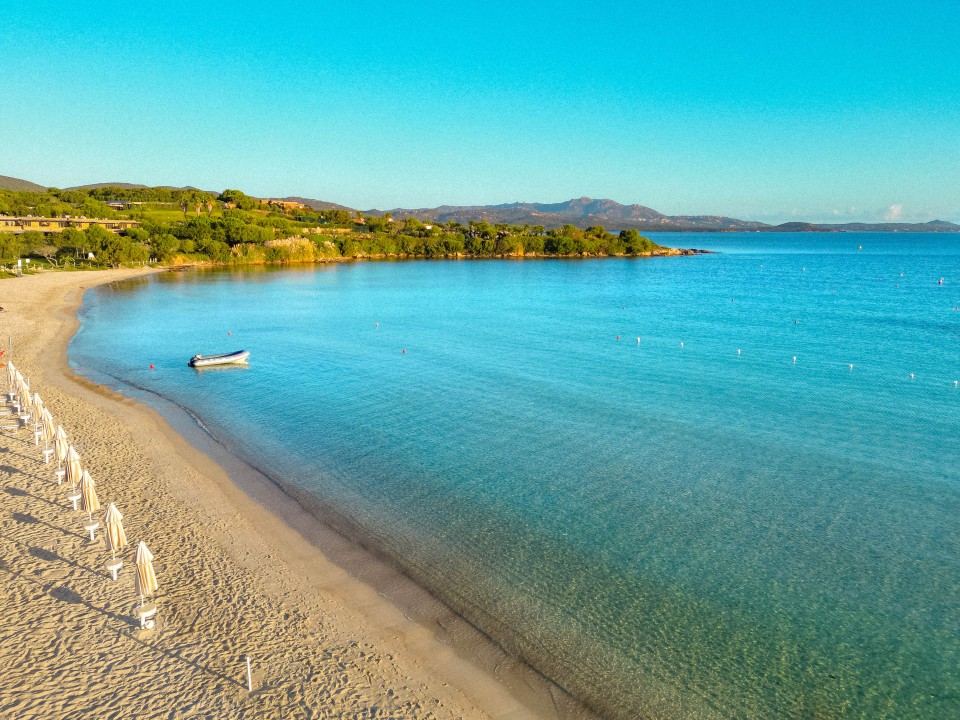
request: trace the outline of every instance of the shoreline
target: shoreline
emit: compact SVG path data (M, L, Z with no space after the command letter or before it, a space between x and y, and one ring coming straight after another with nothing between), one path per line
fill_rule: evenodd
M540 674L508 654L398 570L316 518L277 485L202 432L183 410L168 413L101 387L70 369L66 347L78 327L83 291L93 286L150 274L156 270L118 270L75 273L45 273L2 283L3 304L14 313L33 314L34 332L28 339L15 336L13 361L29 375L98 478L102 503L116 499L129 519L142 512L130 498L116 498L110 470L125 463L109 446L120 425L139 457L128 460L142 472L131 482L129 467L116 474L129 476L124 488L154 512L158 503L148 500L158 487L155 475L198 551L215 544L233 586L233 605L246 604L248 594L284 618L297 617L303 627L269 624L271 632L281 635L284 658L296 657L299 670L348 647L356 651L347 667L356 666L364 680L333 697L354 707L343 706L337 714L362 712L371 707L402 709L404 717L590 718L591 714ZM150 544L161 563L160 629L142 642L178 644L178 623L195 610L190 630L197 630L197 619L208 606L181 607L179 595L205 594L205 578L179 582L166 553L182 545L174 528ZM296 706L312 717L310 688L293 680L280 682L284 663L255 656L263 676L275 676L270 684L271 709L257 705L264 695L233 692L217 710L260 717L287 716ZM185 691L159 687L148 691L159 708ZM87 428L74 434L74 423L61 408L68 405L88 416ZM25 299L8 299L14 283L48 291L38 300L27 290ZM199 642L224 643L223 632L207 627ZM314 631L318 615L327 638L319 643ZM0 708L6 706L6 681L0 683ZM37 343L52 343L52 351L37 352ZM319 694L312 698L327 707L331 699ZM264 628L250 627L247 632L262 633Z

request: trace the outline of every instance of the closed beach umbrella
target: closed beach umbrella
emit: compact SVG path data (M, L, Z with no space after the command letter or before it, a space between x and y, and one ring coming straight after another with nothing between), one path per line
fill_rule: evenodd
M8 394L11 394L15 392L15 386L17 369L12 362L8 362L7 367L8 390Z
M20 375L19 377L18 390L20 409L21 415L29 415L29 411L31 406L32 400L29 387L29 383Z
M68 446L65 459L66 463L66 477L70 482L72 488L76 488L82 478L82 473L80 456L72 446Z
M135 556L136 573L135 580L136 593L140 596L142 607L144 597L150 596L158 589L158 585L152 564L154 557L143 541L139 541Z
M66 462L68 449L69 445L66 433L60 425L58 425L54 436L54 448L58 466L58 470L63 467ZM60 481L58 474L58 485Z
M21 402L28 404L31 398L30 395L29 381L18 371L18 393L21 398Z
M93 520L92 514L100 509L100 504L95 491L95 484L92 477L88 471L84 469L81 481L79 491L82 509L88 513L88 520L83 526L86 531L90 533L90 541L94 543L95 537L95 532L99 525L98 521Z
M39 393L34 393L32 405L33 409L33 422L35 438L35 445L39 445L39 440L42 433L41 427L42 415L45 408Z
M46 446L47 445L55 440L55 425L53 417L48 408L44 407L41 418L43 438Z
M92 513L100 510L100 504L96 494L94 481L88 470L84 470L82 476L80 484L81 504L82 509L88 512L88 516L92 519Z
M127 545L127 539L122 524L123 517L114 503L110 503L104 517L104 522L107 548L111 551L112 557L116 558L116 553Z
M117 573L124 563L116 557L116 553L127 545L127 539L122 524L122 516L114 503L110 503L104 517L104 527L107 546L111 553L111 560L106 563L107 570L111 572L114 581L117 581Z

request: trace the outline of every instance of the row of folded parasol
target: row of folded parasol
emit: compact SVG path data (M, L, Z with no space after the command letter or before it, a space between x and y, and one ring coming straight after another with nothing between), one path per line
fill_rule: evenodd
M82 467L80 455L69 441L67 434L61 425L55 423L52 415L37 392L31 393L30 383L12 363L7 362L8 404L14 408L14 424L5 426L5 430L17 432L24 429L32 430L36 447L43 443L42 453L45 463L50 464L52 455L56 462L56 481L59 486L65 481L70 484L70 492L67 497L75 511L81 510L88 515L83 527L90 535L90 541L95 542L100 522L94 516L101 508L93 478L88 470ZM137 544L134 556L135 574L135 591L141 600L136 612L142 629L154 628L156 605L145 605L145 598L152 596L158 587L152 563L153 556L144 541ZM129 544L122 523L123 517L115 504L110 502L103 516L104 538L112 558L104 564L115 582L124 563L117 555Z

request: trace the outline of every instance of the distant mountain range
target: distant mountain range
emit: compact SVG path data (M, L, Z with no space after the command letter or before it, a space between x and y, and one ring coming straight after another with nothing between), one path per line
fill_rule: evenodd
M609 230L636 229L644 231L808 232L960 232L960 225L945 221L936 220L925 223L874 223L819 224L799 222L792 222L776 225L721 216L693 215L668 216L648 207L636 204L623 205L612 200L583 197L559 203L516 203L474 206L445 206L413 209L397 208L385 211L375 209L363 211L367 214L381 217L389 213L393 219L400 220L411 217L426 222L454 222L486 221L491 224L527 225L554 228L569 224L582 228L599 225ZM285 198L285 200L294 200L316 209L347 208L330 203L303 198Z
M219 191L205 190L191 186L184 186L180 187L174 186L148 186L143 184L116 182L108 182L104 183L95 183L69 187L63 189L70 190L78 190L97 189L107 187L113 187L127 189L131 189L153 187L175 190L197 190L201 192L206 192L219 194Z
M584 228L600 224L609 230L636 229L644 231L729 231L785 232L960 232L960 225L947 221L935 220L924 223L864 223L820 224L801 222L790 222L776 225L721 216L695 215L669 216L639 204L624 205L612 200L583 197L558 203L512 203L496 205L456 206L446 205L433 208L378 210L369 210L364 213L382 217L388 213L395 219L415 218L427 222L454 222L486 221L492 224L537 225L553 228L569 224ZM317 210L337 209L356 213L354 208L331 202L296 196L290 196L278 199L300 203ZM27 181L0 175L0 189L39 192L46 191L46 187ZM147 185L114 182L83 185L68 189L88 189L111 186L126 188L141 188ZM161 186L167 188L187 190L198 189L189 186L185 187Z

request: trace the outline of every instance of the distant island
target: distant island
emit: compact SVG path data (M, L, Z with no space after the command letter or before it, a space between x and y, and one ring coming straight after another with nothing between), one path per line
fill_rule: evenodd
M189 187L152 187L127 183L101 183L61 189L0 175L0 265L9 265L24 257L51 267L156 262L167 265L210 264L251 264L277 262L315 262L371 258L598 257L697 254L699 250L666 248L639 234L646 231L775 232L960 232L960 226L950 222L823 225L808 223L767 224L716 216L667 216L645 206L582 198L554 204L521 203L487 206L443 206L428 209L358 210L337 204L303 197L257 198L232 188L219 192Z

